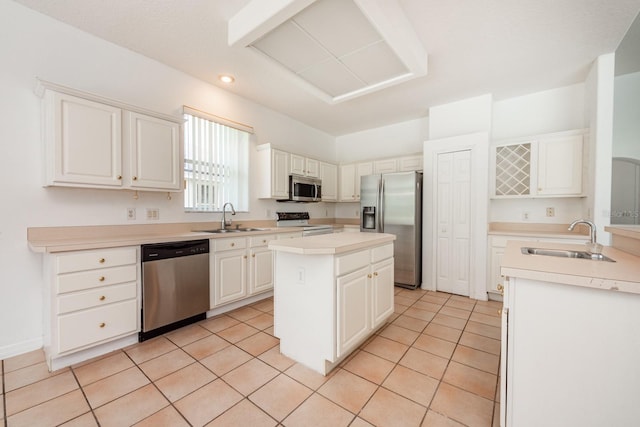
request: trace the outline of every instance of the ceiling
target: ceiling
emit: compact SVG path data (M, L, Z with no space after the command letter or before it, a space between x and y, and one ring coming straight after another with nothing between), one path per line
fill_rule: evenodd
M429 107L491 92L498 100L584 81L594 58L615 50L640 9L640 0L447 0L396 0L428 54L428 71L426 75L338 103L327 103L300 84L278 65L251 48L228 45L227 22L249 4L251 0L14 0L19 3L109 41L154 59L335 136L428 116ZM226 87L216 79L220 73L232 73L237 81Z

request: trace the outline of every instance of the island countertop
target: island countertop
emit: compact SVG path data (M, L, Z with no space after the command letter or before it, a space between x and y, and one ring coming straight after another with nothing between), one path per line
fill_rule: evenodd
M383 233L353 232L347 233L340 233L317 235L291 239L271 241L268 246L272 250L298 254L311 255L328 255L344 253L390 242L396 239L396 235Z
M502 275L599 289L603 289L640 294L640 257L608 246L603 247L602 253L617 262L598 261L538 255L526 255L521 253L521 247L533 247L551 249L561 249L581 251L585 250L585 245L524 241L508 241L501 267Z

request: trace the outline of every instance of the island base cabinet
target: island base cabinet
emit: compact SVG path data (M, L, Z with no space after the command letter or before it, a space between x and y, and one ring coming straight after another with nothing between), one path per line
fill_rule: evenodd
M394 310L393 255L393 244L381 246L339 255L306 255L280 251L276 252L274 295L274 333L280 340L280 350L282 354L324 375L335 367L387 320Z
M640 406L638 402L640 391L640 295L610 290L589 288L510 277L507 282L503 312L503 325L506 329L506 338L502 340L503 373L501 388L506 391L502 400L503 425L520 427L535 426L624 426L637 425L640 418Z

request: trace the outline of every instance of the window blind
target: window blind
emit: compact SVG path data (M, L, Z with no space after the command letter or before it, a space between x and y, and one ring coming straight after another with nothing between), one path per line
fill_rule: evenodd
M197 115L187 113L187 107L185 107L184 170L185 185L184 200L185 211L193 211L212 212L221 211L224 203L231 202L238 211L248 211L248 164L249 132L225 125Z

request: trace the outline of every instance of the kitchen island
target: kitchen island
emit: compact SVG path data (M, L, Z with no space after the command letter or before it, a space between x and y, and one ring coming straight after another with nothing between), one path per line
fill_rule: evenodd
M637 425L640 415L640 407L637 402L640 391L640 272L640 257L612 247L603 247L603 254L616 262L524 254L521 247L582 251L587 248L583 245L521 241L509 241L500 270L506 278L502 313L501 426L567 426Z
M385 323L394 312L394 274L393 243L395 236L390 234L353 232L321 235L269 242L269 248L275 251L274 310L274 335L280 339L280 350L282 354L324 375L329 372L372 334Z

